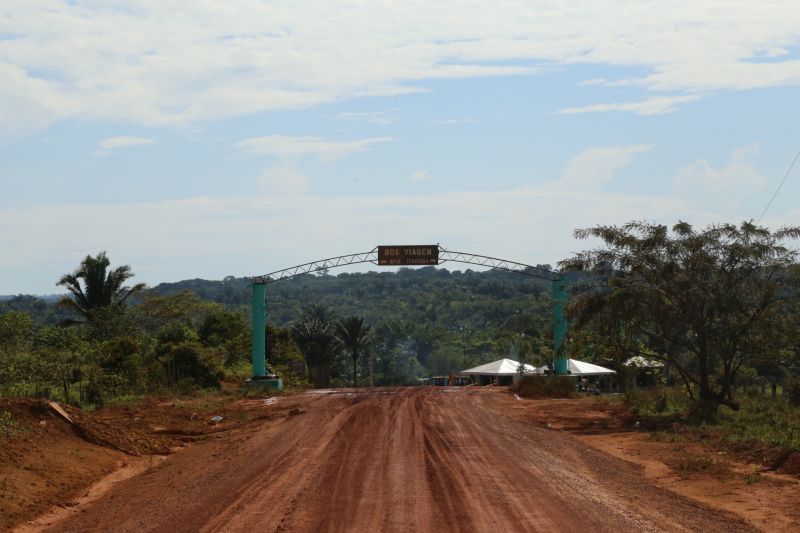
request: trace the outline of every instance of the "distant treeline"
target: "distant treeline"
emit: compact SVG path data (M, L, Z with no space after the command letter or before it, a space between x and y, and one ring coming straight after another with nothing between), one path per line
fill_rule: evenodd
M313 311L332 325L348 317L360 317L373 331L368 355L358 360L357 374L373 376L376 385L414 384L420 376L444 374L505 356L539 365L549 361L551 340L550 281L503 271L453 271L429 267L386 272L304 275L267 286L269 343L269 363L281 367L286 377L302 381L308 377L302 357L288 332ZM249 361L249 333L251 282L245 278L228 277L220 281L197 279L159 285L129 298L128 312L78 328L89 344L81 348L87 355L79 361L64 361L64 372L75 373L75 386L62 379L64 395L73 394L91 374L93 386L110 397L126 392L152 390L160 383L174 383L172 361L182 358L203 363L192 367L211 369L220 376ZM50 329L75 317L68 308L30 296L18 296L0 303L0 314L6 322L31 320L24 338L32 340L52 331L58 338L68 333ZM33 363L46 361L38 355L36 343L15 341L15 377L11 381L29 385L14 390L50 390L45 367L35 373ZM326 369L334 384L347 385L354 377L346 353L337 353ZM125 339L127 351L137 355L123 358L127 363L140 361L129 369L120 361L108 366L105 353L119 352L118 339ZM109 380L110 375L121 384L110 388L97 377ZM225 334L209 335L204 329L219 329L223 323Z
M501 357L509 357L539 364L547 363L551 338L550 281L499 270L481 271L453 271L431 267L401 269L395 272L378 272L305 275L271 284L267 286L268 322L272 327L286 328L299 321L310 307L319 306L330 310L335 317L360 316L386 338L404 346L397 368L413 369L399 374L387 368L380 381L384 383L409 382L422 375L445 374L454 368L461 369ZM168 296L190 289L204 299L223 304L229 309L249 309L251 296L250 280L228 277L221 281L192 280L155 286L152 291Z
M345 273L335 275L319 275L307 274L268 285L267 296L270 323L277 326L286 326L296 320L308 306L314 304L329 307L340 316L358 314L373 322L384 320L410 320L423 318L430 323L451 326L454 321L482 327L499 325L515 314L530 314L535 301L545 294L549 299L550 281L499 270L478 272L470 270L456 271L432 267L415 269L408 268L393 272ZM250 305L251 293L249 279L231 277L218 281L196 279L158 285L150 290L162 295L176 294L187 289L207 300L223 304L230 309ZM549 264L540 267L550 270Z

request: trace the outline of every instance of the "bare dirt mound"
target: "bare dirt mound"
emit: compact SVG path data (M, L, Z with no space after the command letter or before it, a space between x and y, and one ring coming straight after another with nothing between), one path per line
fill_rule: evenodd
M795 476L800 477L800 452L794 451L787 457L777 469L777 472L781 473Z
M56 508L73 508L96 492L96 482L104 483L140 473L144 464L148 469L177 447L213 438L217 439L253 425L303 414L290 394L279 397L250 399L236 402L234 396L222 394L201 398L146 398L123 405L109 406L94 412L88 412L69 406L43 400L27 399L0 399L0 494L0 532L22 523L28 523L35 531L39 527L29 521L35 517L46 518L61 515Z
M103 421L95 420L91 413L41 400L21 399L0 399L0 412L5 412L8 421L6 431L0 437L0 530L5 530L22 521L32 518L55 505L68 505L79 492L94 481L118 468L126 456L169 452L169 442L162 438L145 434L139 431L123 429Z
M170 453L170 445L174 444L168 439L161 436L148 434L136 428L120 426L119 424L104 420L97 416L93 416L78 409L67 406L60 406L69 416L73 423L71 427L76 434L87 442L114 449L130 455L158 454L165 455Z

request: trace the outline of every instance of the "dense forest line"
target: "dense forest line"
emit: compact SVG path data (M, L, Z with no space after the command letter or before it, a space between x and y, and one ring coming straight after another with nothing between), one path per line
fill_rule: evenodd
M359 314L374 322L385 320L404 320L418 317L434 324L445 324L457 321L467 321L476 325L490 325L517 312L521 312L543 295L549 296L550 281L501 270L475 271L449 271L443 267L402 268L396 272L379 272L328 274L306 274L267 285L267 300L270 324L285 326L298 318L309 305L325 305L339 314ZM220 281L196 279L156 285L151 291L168 296L189 289L205 300L220 303L231 309L250 305L250 281L246 278L228 277ZM549 264L541 267L550 270Z
M537 364L545 363L550 353L550 282L505 271L455 271L427 267L386 272L305 275L268 285L268 360L291 383L309 382L311 372L290 328L312 315L332 325L339 319L357 316L373 331L366 355L358 361L357 375L372 375L374 384L414 384L422 376L447 373L505 356ZM133 295L112 317L96 316L77 330L58 326L76 317L73 309L31 296L20 295L0 303L0 318L21 352L67 353L68 348L49 349L44 338L81 352L81 357L61 357L60 377L47 384L47 370L40 357L21 358L5 372L17 368L17 382L25 382L24 373L31 376L27 388L36 394L44 390L69 396L72 385L77 385L76 395L87 396L81 382L92 376L92 398L116 394L122 391L143 391L179 381L183 359L183 373L204 384L217 382L211 375L246 375L249 360L250 280L230 277L218 281L197 279L158 285ZM329 383L345 385L355 380L346 350L338 350L325 365ZM119 361L106 361L118 349L124 352ZM151 362L132 366L131 360ZM24 335L13 335L11 330L28 332Z
M359 316L374 327L379 337L378 349L390 342L395 353L389 354L387 349L377 356L379 384L413 383L417 377L430 374L446 374L452 369L462 369L502 357L507 357L541 365L548 361L550 353L552 319L549 281L500 270L476 271L451 271L442 268L425 267L400 269L396 272L381 272L305 275L267 285L268 324L278 328L289 327L303 317L310 307L319 306L329 309L333 317ZM193 280L155 286L153 290L165 296L189 289L206 299L237 309L250 306L250 287L248 279L227 278L221 281Z
M564 356L613 366L622 385L631 377L625 362L634 356L664 367L664 382L681 386L702 419L712 418L721 404L738 409L737 394L754 385L800 392L800 263L798 250L783 243L800 239L800 228L784 228L773 232L752 223L713 225L699 231L683 221L671 227L633 221L623 226L600 226L576 231L577 238L593 238L603 244L559 263L566 276L570 294L567 312L570 322ZM421 376L446 373L504 357L539 366L553 361L551 284L547 280L499 270L477 272L427 267L386 272L305 274L266 286L269 317L266 328L269 364L291 384L340 385L369 382L379 385L416 384ZM123 285L134 274L127 264L110 271L105 253L86 257L77 270L57 281L71 293L57 304L25 295L0 302L0 394L55 394L71 399L76 387L79 400L177 387L218 386L223 379L248 375L250 354L250 280L231 276L220 281L190 280L147 288L141 284Z
M304 275L267 285L268 324L277 327L288 327L302 317L311 306L321 306L329 309L335 317L360 316L375 326L386 323L408 331L414 344L434 344L430 351L423 350L417 354L420 362L434 372L447 372L451 367L462 368L493 356L512 355L519 358L535 357L548 342L551 326L550 281L499 270L479 271L451 271L442 268L424 267L417 269L407 268L394 272L343 273L336 275ZM177 294L184 290L190 290L206 300L223 304L229 309L250 308L250 280L230 277L220 281L192 280L155 286L152 291L164 295Z

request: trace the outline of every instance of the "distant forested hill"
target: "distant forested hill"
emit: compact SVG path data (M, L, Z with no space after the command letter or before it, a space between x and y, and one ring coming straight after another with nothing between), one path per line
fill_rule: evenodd
M64 320L73 316L68 310L56 305L60 296L53 295L43 296L21 295L3 297L0 301L0 315L10 311L28 312L36 323L50 326L58 324Z
M287 326L301 317L304 311L315 305L329 308L339 317L354 315L362 316L375 327L391 328L412 341L419 361L432 369L444 371L457 359L460 367L476 362L485 362L487 358L507 356L528 359L545 351L550 342L551 316L550 282L504 271L451 271L429 267L414 269L402 269L396 272L346 273L335 275L304 275L267 286L268 322L275 326ZM244 278L228 277L221 281L210 281L197 279L158 285L151 290L165 296L190 289L203 298L224 304L230 309L248 309L251 297L250 282ZM431 354L425 354L426 346L430 346ZM442 361L429 360L429 355Z
M513 316L539 314L542 305L549 309L550 285L548 281L503 271L465 272L426 267L417 269L402 269L397 272L344 273L335 276L309 274L267 285L267 299L270 323L279 326L287 325L298 318L306 308L316 304L330 307L338 316L359 315L374 323L387 320L407 320L448 326L458 322L481 327L500 326ZM250 305L251 292L249 279L228 277L221 281L212 281L196 279L158 285L151 290L165 296L189 289L205 299L221 303L233 309Z

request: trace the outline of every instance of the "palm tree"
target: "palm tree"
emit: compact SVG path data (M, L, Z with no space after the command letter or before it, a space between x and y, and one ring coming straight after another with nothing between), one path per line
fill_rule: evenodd
M103 250L95 258L88 254L75 272L62 276L57 285L66 287L72 296L64 296L59 303L64 306L73 309L90 320L92 310L112 306L121 306L132 295L141 291L146 287L144 283L137 284L132 287L123 286L124 282L134 276L129 265L124 265L109 271L110 262Z
M331 368L335 363L340 350L341 344L331 324L310 317L306 317L295 323L291 329L293 338L303 354L310 371L314 385L319 388L330 387Z
M305 309L303 315L303 319L314 319L327 324L331 324L336 318L336 314L334 310L323 304L314 304Z
M351 316L341 320L336 325L336 333L345 348L347 348L350 352L353 364L353 375L354 387L357 387L357 363L361 353L371 341L370 326L364 323L364 317Z

